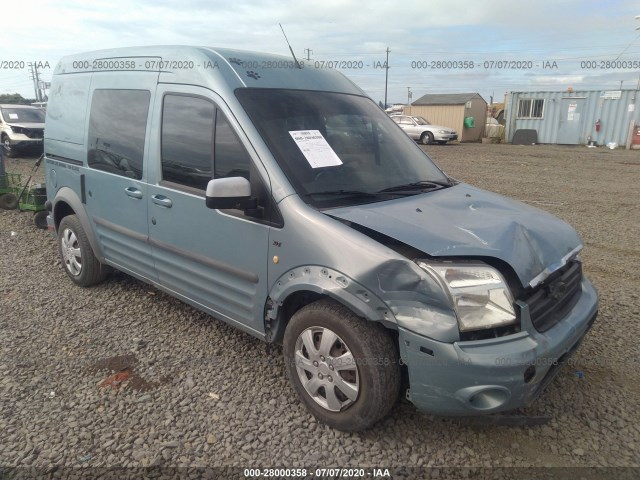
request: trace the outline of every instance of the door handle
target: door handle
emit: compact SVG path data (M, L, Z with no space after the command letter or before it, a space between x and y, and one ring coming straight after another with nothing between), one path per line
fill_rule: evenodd
M168 198L162 195L152 195L152 202L158 205L163 207L170 208L172 207L172 201Z
M143 198L143 194L140 190L135 187L127 187L129 188L125 188L125 193L132 198L141 199Z

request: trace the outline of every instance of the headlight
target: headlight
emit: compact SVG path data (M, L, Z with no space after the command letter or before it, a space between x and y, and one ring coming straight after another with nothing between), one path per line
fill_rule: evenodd
M20 127L15 126L11 126L10 128L13 134L14 133L23 133L23 129Z
M437 279L447 290L452 300L454 309L457 315L460 331L467 331L491 328L512 324L516 322L516 315L513 305L514 301L510 291L503 277L496 269L484 264L437 264L418 261L418 265Z
M445 130L439 130L438 132L442 134L445 134L450 133Z

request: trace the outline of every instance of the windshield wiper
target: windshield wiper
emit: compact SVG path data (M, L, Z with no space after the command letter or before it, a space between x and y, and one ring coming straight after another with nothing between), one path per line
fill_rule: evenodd
M425 180L394 186L383 189L376 193L389 193L393 192L397 193L400 191L423 190L442 188L446 188L452 186L452 184L447 182L443 182L434 180Z
M313 196L317 195L322 196L322 195L329 196L349 196L362 197L375 198L380 196L393 195L407 195L414 194L414 192L401 193L397 192L386 191L372 192L368 192L356 190L328 190L326 191L312 192L301 195L303 197Z
M378 195L375 193L371 193L362 191L354 190L328 190L324 191L312 192L301 195L303 197L313 196L317 195L336 196L340 195L347 196L358 196L371 197L375 197Z

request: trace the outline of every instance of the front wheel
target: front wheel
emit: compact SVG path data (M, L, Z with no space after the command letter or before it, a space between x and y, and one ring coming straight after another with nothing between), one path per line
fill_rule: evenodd
M109 270L107 266L101 264L95 255L89 242L85 231L76 215L70 215L63 218L58 229L58 245L61 258L66 272L73 282L82 287L87 287L102 282L108 274Z
M299 398L319 421L339 430L350 431L359 431L367 429L385 416L397 401L401 376L396 345L388 331L380 324L362 319L342 305L332 300L327 299L318 301L304 307L293 315L285 331L283 346L287 374Z
M430 132L425 132L421 135L420 139L422 144L427 145L433 143L434 137L432 133Z
M13 157L14 153L9 137L5 135L2 141L3 143L5 156L9 157Z

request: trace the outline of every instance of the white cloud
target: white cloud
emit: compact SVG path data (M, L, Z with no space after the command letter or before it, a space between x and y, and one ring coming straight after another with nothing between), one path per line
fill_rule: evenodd
M3 51L0 60L49 61L53 66L61 56L77 52L122 46L162 44L186 44L230 47L290 55L278 23L282 23L296 53L301 59L310 48L315 59L337 58L376 61L384 60L386 47L391 48L389 80L391 101L406 98L406 86L414 85L415 99L425 91L485 91L536 88L542 85L564 84L563 79L578 75L585 86L597 72L585 72L576 67L576 59L597 55L606 58L619 54L636 36L634 15L640 13L634 3L626 0L606 2L567 0L561 3L549 0L524 3L500 0L470 3L464 0L405 0L402 4L385 1L326 0L318 1L268 0L264 2L205 0L147 0L132 2L122 0L83 2L76 0L11 2L10 17L22 21L3 37ZM550 58L563 59L556 71L485 69L484 60L544 60ZM377 100L384 96L384 70L366 70L345 72ZM28 96L32 90L28 71L0 71L0 93L17 91ZM411 69L413 60L471 60L480 66L471 70ZM626 51L630 59L640 57L640 45L639 41ZM630 72L623 72L622 78L631 78Z

